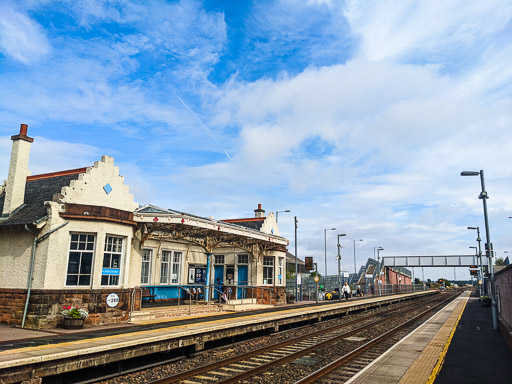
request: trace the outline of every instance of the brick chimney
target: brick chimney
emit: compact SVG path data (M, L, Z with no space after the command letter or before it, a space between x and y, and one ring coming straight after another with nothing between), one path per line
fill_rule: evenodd
M265 217L265 210L262 209L261 204L258 204L258 208L255 210L254 210L256 218Z
M24 196L27 176L29 176L28 165L29 160L30 146L34 139L27 136L28 125L24 124L21 124L19 134L11 137L13 141L8 177L5 192L5 197L2 216L8 216L16 209L24 203Z

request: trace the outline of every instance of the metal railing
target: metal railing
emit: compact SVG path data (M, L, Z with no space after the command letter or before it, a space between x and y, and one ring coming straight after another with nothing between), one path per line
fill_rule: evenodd
M327 293L339 291L339 282L336 277L325 279L321 278L318 284L318 287L323 286L323 290L317 290L317 286L315 282L308 279L303 279L299 289L298 301L316 301L318 296L319 301L324 300ZM382 296L403 293L428 290L429 289L422 284L363 284L359 286L363 296ZM295 297L295 287L293 279L292 281L288 282L286 288L287 295ZM352 292L352 296L356 296L357 288L357 284L351 284L350 287Z
M152 295L155 295L155 300L168 300L179 305L191 305L193 301L196 304L207 302L208 303L217 303L221 302L222 295L225 294L225 298L224 302L227 304L245 304L257 302L264 304L271 304L273 299L275 298L274 287L265 287L249 285L245 284L239 285L232 284L228 285L222 285L222 290L218 284L207 285L187 284L185 285L154 285L140 287L144 289L149 289ZM208 301L206 301L206 295L208 295Z

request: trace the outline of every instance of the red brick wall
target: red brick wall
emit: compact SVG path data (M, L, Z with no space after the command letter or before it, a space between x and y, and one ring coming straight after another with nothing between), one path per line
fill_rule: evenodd
M135 291L129 289L95 290L32 290L25 324L26 328L54 328L60 325L63 306L78 306L89 311L89 316L85 322L85 326L97 325L107 323L120 323L128 320L132 301L132 294L134 294L134 309L140 308L140 289ZM17 289L0 289L0 322L8 324L21 325L22 321L26 298L27 290ZM116 308L107 307L106 298L110 293L116 293L119 297L120 301Z
M499 311L499 314L503 320L507 323L509 327L512 327L512 297L510 294L512 291L512 265L511 265L500 271L495 273L495 279L497 299L497 303Z
M387 268L386 269L386 280L385 284L389 284L396 285L400 284L403 285L411 285L413 280L409 277L391 269ZM398 279L400 275L401 279Z

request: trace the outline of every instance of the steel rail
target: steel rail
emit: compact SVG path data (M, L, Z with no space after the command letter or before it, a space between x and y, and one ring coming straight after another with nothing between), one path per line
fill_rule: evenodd
M338 331L339 329L318 330L308 334L300 336L274 344L233 357L221 360L214 363L208 364L163 378L149 382L148 384L166 384L175 383L212 370L235 363L239 363L242 360L293 344L303 341L310 338ZM396 312L396 308L392 308L378 314L378 316L385 316L380 319L372 322L368 324L334 337L328 340L302 350L291 355L288 360L294 359L308 353L310 349L314 350L339 338L343 338L371 327L392 317L400 314L413 308L422 306L433 300L432 296L418 302L409 303L403 308ZM282 364L287 357L284 357L255 368L233 377L233 382L230 378L218 383L236 383L238 380L255 375L258 371L267 369L274 365ZM343 326L347 326L374 318L377 314L371 314L362 318L347 321Z
M325 366L298 381L293 384L304 384L311 383L325 376L338 368L347 362L358 356L375 345L383 341L394 334L428 314L438 307L445 304L445 303L453 300L458 295L454 295L412 318L368 342L345 355L337 359Z

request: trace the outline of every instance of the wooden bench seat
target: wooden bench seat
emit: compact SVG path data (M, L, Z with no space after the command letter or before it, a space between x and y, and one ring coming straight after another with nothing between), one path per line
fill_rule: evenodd
M142 300L147 299L148 299L148 302L152 302L151 301L155 302L155 299L156 295L152 295L150 290L148 289L142 289Z

